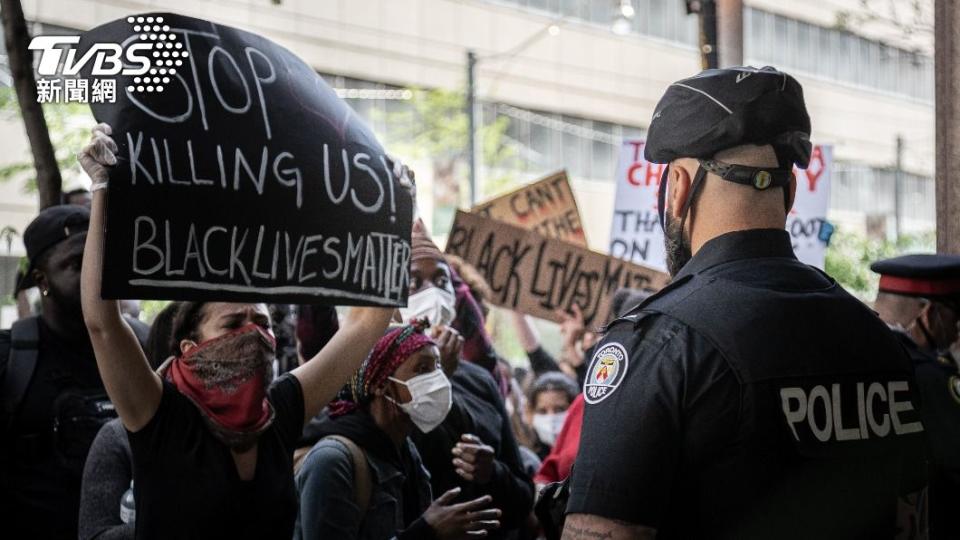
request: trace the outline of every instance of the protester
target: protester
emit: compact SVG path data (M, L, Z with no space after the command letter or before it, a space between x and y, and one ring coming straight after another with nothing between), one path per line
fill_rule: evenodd
M295 332L297 344L297 352L300 364L316 355L333 336L339 328L339 319L335 308L329 306L315 305L300 305L297 309L297 314Z
M577 395L567 410L562 427L548 455L543 459L541 467L534 476L534 482L538 492L544 486L551 483L564 481L568 478L579 449L580 435L583 417L584 404L583 393Z
M170 302L156 314L152 322L145 348L145 352L152 369L158 369L170 356L176 356L179 344L171 344L174 320L182 305L180 302Z
M540 499L535 510L542 529L548 539L559 538L566 498L556 501L549 500L556 493L568 493L565 482L568 478L579 450L581 428L583 419L584 400L582 392L573 399L565 413L560 430L553 445L533 478ZM606 323L610 324L619 317L635 307L650 296L650 291L625 288L615 291Z
M444 493L456 487L463 489L457 499L462 502L484 495L492 495L494 507L502 509L501 529L492 533L490 537L502 537L523 524L532 507L533 493L531 480L524 471L519 451L505 409L500 388L488 369L469 361L460 361L460 355L445 354L441 344L441 364L451 382L453 391L453 408L439 427L427 433L415 432L412 437L431 477L431 484L435 493ZM422 295L424 278L432 276L431 283L434 288L449 285L446 260L423 228L415 228L412 240L411 267L411 306L418 308L414 313L400 309L405 319L413 315L446 313L449 306L449 290L428 293L433 301L414 301L414 296ZM424 269L435 269L435 272L422 273Z
M268 381L275 348L265 304L184 303L176 315L172 335L179 345L179 356L170 360L162 377L153 371L126 323L120 317L116 301L101 300L100 287L103 269L103 238L108 168L117 163L110 127L103 123L94 128L92 141L79 156L82 167L93 180L94 197L82 271L83 314L104 383L129 437L134 467L137 538L218 537L291 537L297 507L292 465L293 450L306 419L314 417L357 368L383 333L394 310L387 308L352 308L342 328L314 358L273 382Z
M537 378L528 394L525 416L528 424L532 426L536 434L536 442L532 448L541 460L547 457L558 436L565 421L567 410L579 393L579 389L571 378L560 372L548 372Z
M466 286L472 298L480 309L480 312L485 319L488 317L490 309L489 304L493 297L493 292L489 285L478 270L472 265L456 255L446 254L444 256L454 274L454 279L455 289L460 282ZM460 311L458 304L458 315Z
M879 291L873 307L883 321L891 327L906 349L912 361L918 389L921 414L930 451L928 499L930 538L936 540L956 537L960 529L960 515L956 512L960 505L960 371L947 350L958 338L958 324L960 314L960 256L953 255L915 254L874 262L870 269L880 274Z
M507 394L506 381L497 371L498 356L493 346L492 340L485 327L485 319L489 309L484 302L492 296L491 290L478 271L466 262L459 260L458 266L448 262L447 255L438 260L430 257L418 257L415 263L411 263L411 274L421 265L428 269L433 265L450 268L450 280L455 294L455 315L450 324L464 339L462 357L467 361L488 369L494 376L502 395ZM415 235L420 238L426 238L430 243L428 247L434 245L429 239L429 234L423 226ZM460 271L465 272L466 277L460 275Z
M92 201L92 194L87 188L77 188L66 192L62 196L63 205L76 205L83 206L89 209Z
M520 452L524 470L531 478L540 466L540 457L532 450L537 444L536 434L525 413L527 409L527 399L523 386L513 375L510 379L510 386L504 401L505 409L511 425L512 430ZM501 360L501 369L508 370L509 366L505 360Z
M80 297L80 268L90 215L83 206L63 205L44 209L26 228L23 238L29 263L16 288L17 293L36 286L40 289L41 315L19 319L9 331L0 332L0 396L2 400L0 450L0 505L8 518L4 522L5 538L76 538L82 472L87 453L100 427L115 416L97 369L89 335L83 324ZM147 327L130 319L131 341L145 340Z
M141 308L140 301L127 299L128 300L120 300L119 302L121 313L133 319L140 319Z
M313 430L319 441L307 455L297 476L300 507L294 539L384 539L461 538L469 531L483 533L498 526L499 509L484 509L490 502L489 495L463 504L449 504L459 492L451 490L432 503L429 475L408 435L415 426L427 433L439 425L451 407L451 387L439 366L439 348L424 331L425 320L393 329L379 341L368 358L330 407L330 415Z
M579 385L583 384L587 360L591 354L597 335L594 331L586 328L580 306L574 303L570 313L558 309L557 316L560 320L561 350L559 358L554 357L542 347L539 335L528 316L516 311L512 312L515 329L530 362L531 368L536 376L552 371L560 371L577 380ZM623 313L634 307L650 295L650 291L644 291L627 288L620 288L614 293L606 323L610 322Z
M280 375L288 372L300 365L296 335L297 325L297 313L294 305L286 304L272 303L267 306L273 326L273 330L276 341L277 354L275 363L276 367L276 373Z
M810 156L810 122L798 81L772 68L739 67L706 71L670 85L655 109L644 148L647 162L668 164L660 181L660 211L671 283L611 326L591 359L584 388L585 409L578 457L572 472L565 538L888 538L923 533L897 524L898 499L923 490L922 426L910 400L914 384L909 361L892 332L872 312L823 273L798 261L785 225L797 188L793 166L806 167ZM920 524L922 507L905 505L902 523Z
M131 489L133 478L133 462L127 434L119 419L113 419L101 428L92 445L83 472L79 517L79 539L84 540L116 540L133 539L135 535L135 512L125 512L122 507L124 495ZM145 349L152 369L158 369L165 360L175 353L176 347L171 341L173 319L180 307L180 303L172 302L159 312L153 320Z

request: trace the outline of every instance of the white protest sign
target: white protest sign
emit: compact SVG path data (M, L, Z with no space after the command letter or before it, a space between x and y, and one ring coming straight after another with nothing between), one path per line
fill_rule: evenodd
M823 269L825 261L826 248L833 230L833 226L826 222L833 169L833 148L829 145L818 145L814 147L809 165L805 170L795 169L797 184L796 198L792 210L787 219L787 229L791 235L794 251L799 260L807 264Z
M659 221L657 209L658 187L665 165L648 163L643 156L644 140L625 140L622 145L616 175L616 186L613 219L611 228L609 252L611 256L621 258L665 272L666 270L663 234Z
M614 211L611 227L609 255L660 270L666 270L663 236L657 212L659 184L665 165L648 163L643 156L644 140L628 140L623 143L617 169ZM810 163L806 170L795 169L797 180L797 193L793 208L788 217L786 228L790 233L796 256L804 263L823 268L826 249L833 227L826 221L833 168L832 146L819 145L814 147Z

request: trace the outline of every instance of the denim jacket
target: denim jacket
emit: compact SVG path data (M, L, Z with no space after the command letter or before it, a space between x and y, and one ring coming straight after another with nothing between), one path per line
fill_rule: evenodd
M308 453L296 478L299 495L299 512L294 533L294 540L352 539L363 540L382 540L396 538L430 538L434 533L421 518L408 526L404 523L402 494L405 477L403 471L365 451L372 486L370 502L365 514L361 515L355 499L354 476L354 463L348 448L342 442L329 438L322 438ZM425 510L432 500L429 476L414 445L408 438L406 444L417 468L422 472L417 478L420 507Z

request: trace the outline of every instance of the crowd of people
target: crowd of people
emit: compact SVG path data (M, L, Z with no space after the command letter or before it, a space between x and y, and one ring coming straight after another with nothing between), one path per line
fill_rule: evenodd
M409 304L401 309L351 307L341 318L333 306L283 306L213 302L171 302L147 324L122 313L121 303L100 298L103 252L104 192L98 189L84 197L75 192L60 205L42 211L25 232L30 267L18 284L18 293L37 286L41 300L37 315L24 316L0 340L4 380L22 379L19 401L4 409L9 445L4 445L4 496L14 537L67 538L295 537L300 538L534 538L539 530L533 515L534 476L545 482L562 480L558 467L569 472L572 455L549 459L569 408L579 393L574 366L583 367L586 329L578 312L563 323L564 356L578 359L555 361L538 345L529 351L533 369L519 373L495 351L485 325L489 288L471 265L442 254L419 219L412 230ZM116 151L109 126L100 124L79 159L95 184L105 182ZM517 328L531 334L530 322L522 320Z
M797 186L789 171L809 158L809 121L797 81L777 70L737 68L704 73L671 86L657 108L647 142L648 159L666 164L659 205L673 282L661 291L620 289L602 323L588 327L578 306L560 313L559 354L549 353L528 315L510 315L527 358L504 359L486 328L491 291L476 268L440 250L420 219L411 230L409 301L404 308L265 305L255 303L171 302L146 326L119 302L101 298L106 193L117 150L110 125L99 124L78 159L93 182L92 192L73 192L64 204L42 210L23 234L29 263L16 289L39 289L39 308L0 334L3 538L286 538L307 539L616 538L954 538L960 449L960 380L947 350L956 342L960 302L960 259L917 255L874 265L882 280L874 312L844 292L829 276L797 262L783 225ZM412 173L398 165L396 175L412 191Z

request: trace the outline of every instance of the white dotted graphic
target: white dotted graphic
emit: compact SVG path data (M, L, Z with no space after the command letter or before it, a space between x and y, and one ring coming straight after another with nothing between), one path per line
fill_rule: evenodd
M125 20L132 25L133 32L139 34L140 41L150 41L153 47L151 62L148 72L149 76L139 76L133 78L133 84L126 87L127 93L153 93L163 91L165 85L170 83L170 76L177 74L174 66L179 67L183 65L182 59L188 56L188 52L183 50L183 45L171 30L170 25L164 24L163 16L131 16Z

